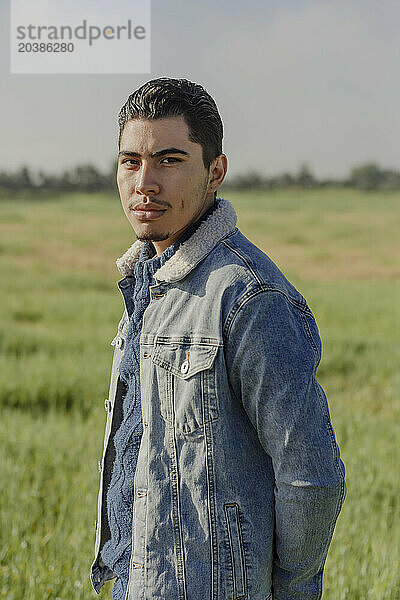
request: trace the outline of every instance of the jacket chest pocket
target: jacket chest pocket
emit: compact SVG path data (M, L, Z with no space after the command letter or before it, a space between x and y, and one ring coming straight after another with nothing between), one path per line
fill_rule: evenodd
M161 415L166 422L186 434L196 431L205 424L217 419L219 415L216 392L215 379L215 359L218 349L218 345L198 344L192 343L188 344L156 343L153 350L152 359L156 366L160 407Z

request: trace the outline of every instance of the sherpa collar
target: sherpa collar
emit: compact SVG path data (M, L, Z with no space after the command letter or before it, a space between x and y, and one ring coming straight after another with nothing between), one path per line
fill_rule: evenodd
M198 228L189 239L182 243L174 254L154 274L154 278L159 281L171 282L181 279L189 273L219 242L223 238L236 228L237 216L233 206L229 200L218 197L216 208ZM132 275L135 263L139 258L144 241L136 240L116 262L117 268L123 276Z

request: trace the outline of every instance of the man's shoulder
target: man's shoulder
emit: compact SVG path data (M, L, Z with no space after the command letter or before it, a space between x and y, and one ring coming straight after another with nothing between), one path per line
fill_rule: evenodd
M245 288L247 293L262 291L274 290L282 293L290 300L301 305L306 305L306 300L298 289L291 283L273 260L249 239L237 228L232 233L224 238L214 249L208 257L208 269L218 268L217 273L220 273L221 283L228 283L233 280L241 282Z

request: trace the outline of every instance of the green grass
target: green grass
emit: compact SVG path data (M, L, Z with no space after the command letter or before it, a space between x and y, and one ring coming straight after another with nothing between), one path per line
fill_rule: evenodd
M0 480L0 597L9 600L85 600L96 597L87 578L93 555L98 479L97 461L101 456L105 421L104 400L107 396L112 352L111 342L122 311L122 297L115 283L121 278L114 261L136 239L114 195L77 195L48 200L13 199L0 201L0 274L2 286L0 321L0 436L3 452ZM396 600L400 599L399 562L399 464L400 412L398 398L400 386L400 193L364 193L347 190L328 191L225 194L235 203L242 232L267 252L308 301L316 317L324 348L317 377L327 393L333 423L347 471L348 493L329 552L324 579L325 600ZM110 598L112 582L102 589L101 598Z

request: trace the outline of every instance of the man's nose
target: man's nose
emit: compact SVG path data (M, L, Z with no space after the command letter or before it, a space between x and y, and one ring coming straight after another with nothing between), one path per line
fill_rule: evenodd
M151 194L155 195L159 193L160 189L158 184L156 180L154 169L152 169L150 165L144 165L142 164L137 177L135 188L136 193L142 195L147 195Z

